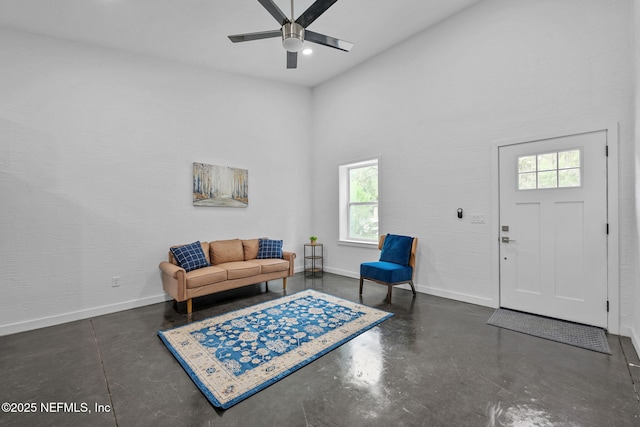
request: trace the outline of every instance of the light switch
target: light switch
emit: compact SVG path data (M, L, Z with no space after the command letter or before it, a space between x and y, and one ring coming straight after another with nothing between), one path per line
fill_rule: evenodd
M484 224L485 222L485 214L471 214L471 223L476 224Z

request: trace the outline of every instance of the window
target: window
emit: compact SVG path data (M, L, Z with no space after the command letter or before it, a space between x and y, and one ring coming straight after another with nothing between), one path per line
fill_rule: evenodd
M345 241L367 243L378 243L378 159L364 161L339 166L340 200L340 240Z
M581 150L575 149L566 151L537 154L518 157L518 190L526 190L560 188L581 187Z

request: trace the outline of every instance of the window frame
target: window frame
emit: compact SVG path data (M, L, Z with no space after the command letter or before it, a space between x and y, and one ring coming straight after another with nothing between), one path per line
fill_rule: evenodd
M381 197L380 190L380 157L376 157L363 160L353 161L348 163L340 164L338 168L339 170L339 236L338 243L347 245L371 247L377 247L380 234L380 201ZM351 182L350 175L352 170L368 167L377 165L378 183L378 198L376 202L352 202L350 198ZM375 206L378 211L378 227L377 234L375 239L365 239L350 236L351 228L351 206Z

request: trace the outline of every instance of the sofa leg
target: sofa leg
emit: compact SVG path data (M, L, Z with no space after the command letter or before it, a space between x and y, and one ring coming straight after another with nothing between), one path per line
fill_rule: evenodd
M192 300L191 298L187 300L187 314L192 314Z
M283 279L283 290L287 290L286 289L287 278L285 276Z
M265 281L265 292L268 292L269 291L268 282L269 281Z
M362 295L363 287L363 280L364 280L362 276L360 276L359 287L359 295Z

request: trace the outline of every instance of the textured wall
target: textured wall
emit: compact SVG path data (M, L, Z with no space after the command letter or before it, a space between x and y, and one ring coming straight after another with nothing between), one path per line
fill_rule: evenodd
M620 122L620 252L622 324L628 334L634 313L632 296L637 282L631 266L636 264L637 237L629 234L634 221L633 186L633 78L631 1L587 0L535 1L485 0L364 64L314 89L314 214L315 234L328 241L326 262L330 270L356 276L360 262L375 259L378 251L337 244L337 164L372 156L381 155L381 231L412 234L420 238L416 283L422 291L491 306L497 305L496 259L491 247L498 234L492 185L495 179L495 142L602 124ZM485 213L486 224L471 224L470 213ZM456 218L456 209L463 208L467 215L462 221Z
M89 46L2 30L0 34L0 183L2 205L0 227L0 333L8 333L164 300L158 265L165 258L170 245L198 240L268 236L285 239L285 248L295 249L309 234L310 175L308 171L311 93L309 89L249 79ZM249 169L249 207L245 209L192 207L192 163L193 161ZM121 287L111 287L112 276L120 276ZM283 124L282 111L292 118ZM296 138L285 137L284 129Z

